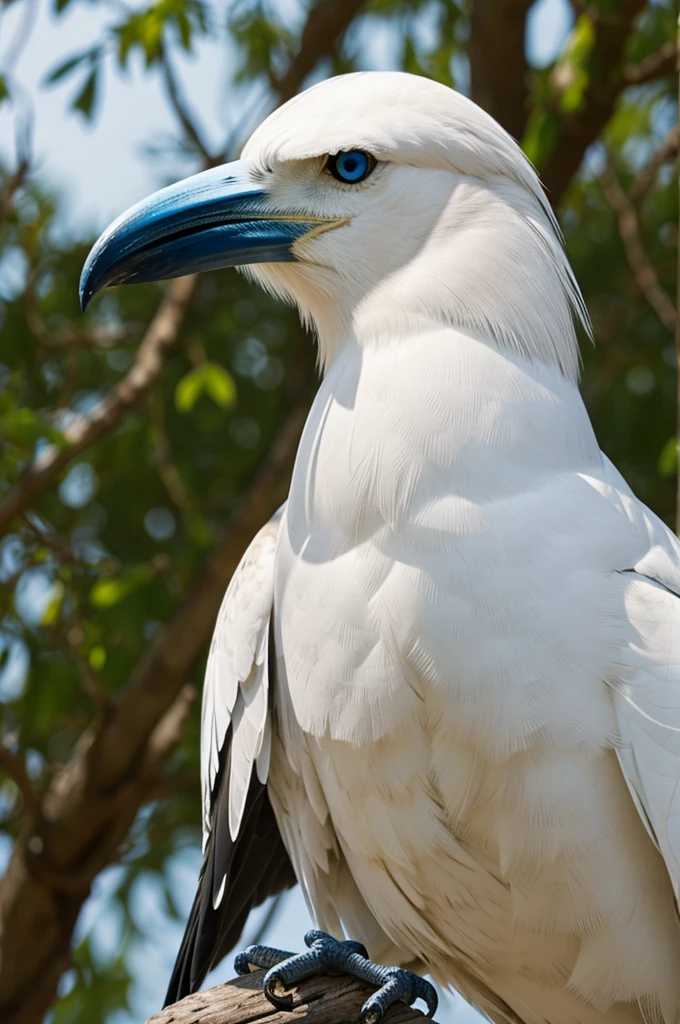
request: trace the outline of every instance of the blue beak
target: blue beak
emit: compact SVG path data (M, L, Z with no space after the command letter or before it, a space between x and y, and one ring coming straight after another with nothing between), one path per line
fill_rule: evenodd
M237 161L198 174L163 189L137 204L112 223L97 241L86 259L80 279L80 301L83 312L93 296L104 287L124 283L141 283L226 267L296 260L291 246L310 231L325 224L334 225L337 221L283 214L272 209L270 196L262 186L254 181L249 163Z

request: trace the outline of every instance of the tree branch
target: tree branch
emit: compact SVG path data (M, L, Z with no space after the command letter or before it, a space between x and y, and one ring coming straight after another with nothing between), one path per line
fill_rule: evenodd
M620 235L628 263L640 290L656 313L659 319L672 333L676 330L676 310L672 301L660 284L656 271L645 249L636 210L620 183L610 163L599 177L605 196L617 215Z
M134 363L127 374L91 411L77 419L65 432L67 449L52 445L26 470L17 484L0 505L0 537L7 533L16 517L32 505L42 494L56 483L65 467L75 458L116 427L128 410L137 403L158 378L168 351L176 344L181 326L196 286L195 275L173 281L152 320L138 349Z
M674 73L676 65L676 49L673 41L668 41L656 52L650 55L637 64L627 65L624 69L624 81L626 85L640 85Z
M547 161L540 169L542 180L555 207L559 204L564 192L579 168L586 150L597 138L611 116L616 100L627 84L622 68L625 46L636 19L645 6L645 0L620 0L616 19L594 19L595 38L590 61L590 79L581 108L577 112L562 117L560 138Z
M347 976L313 978L292 988L292 1005L290 1009L278 1010L267 1000L262 991L262 982L265 972L258 971L249 975L184 998L150 1019L147 1024L235 1024L256 1024L261 1021L270 1024L295 1024L301 1020L311 1024L345 1024L349 1021L358 1021L362 1004L373 990L363 982ZM428 1020L419 1010L410 1008L405 1003L396 1003L384 1017L385 1024L416 1024Z
M527 13L535 0L473 0L470 17L470 31L469 52L472 99L485 109L516 139L521 139L529 113L527 71L525 55L525 35Z
M181 722L188 711L191 693L183 690L159 722L135 765L130 765L128 776L116 790L105 789L92 766L91 751L96 738L91 732L83 736L70 762L55 774L33 820L27 820L15 845L7 872L0 881L0 1018L4 1024L39 1024L54 999L59 978L69 964L69 947L74 925L95 875L116 858L120 845L179 738ZM116 709L100 729L104 733L116 721Z
M320 0L310 10L300 38L300 45L287 70L279 79L273 81L273 87L279 102L283 103L296 94L307 76L323 58L331 54L342 38L345 32L364 4L366 0L345 0L341 3L336 0Z

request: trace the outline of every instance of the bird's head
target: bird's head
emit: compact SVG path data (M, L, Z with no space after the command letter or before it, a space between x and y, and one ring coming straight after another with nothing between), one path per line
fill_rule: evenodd
M489 115L459 93L426 79L402 73L365 72L343 76L318 84L274 111L253 134L238 161L199 174L161 190L120 216L97 241L86 261L80 284L83 307L99 289L113 284L154 280L226 266L243 267L265 287L298 304L304 318L317 328L323 365L328 365L347 340L366 344L444 324L478 332L488 341L555 365L574 378L579 368L573 312L587 325L587 315L565 256L556 224L535 172L515 142Z

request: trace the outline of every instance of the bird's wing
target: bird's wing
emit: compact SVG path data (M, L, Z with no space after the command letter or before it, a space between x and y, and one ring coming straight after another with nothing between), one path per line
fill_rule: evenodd
M635 555L628 564L618 567L617 576L621 584L622 612L627 625L626 641L618 653L613 679L608 680L612 688L621 738L618 757L627 784L646 829L663 857L672 883L676 901L680 903L680 543L662 522L636 499L616 470L609 464L607 468L614 498L620 505L622 513L634 529L637 542L631 549Z
M266 788L271 746L270 693L274 675L270 650L276 540L281 511L255 537L232 578L220 608L208 658L203 695L201 734L201 763L204 861L198 888L166 997L166 1006L197 989L210 969L236 944L250 909L268 896L295 884L295 877L275 820Z

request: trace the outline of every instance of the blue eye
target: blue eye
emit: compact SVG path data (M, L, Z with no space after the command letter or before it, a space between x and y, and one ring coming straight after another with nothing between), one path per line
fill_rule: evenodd
M372 155L360 150L351 150L342 152L329 156L326 167L335 178L339 181L352 184L360 182L367 178L376 166L376 160Z

